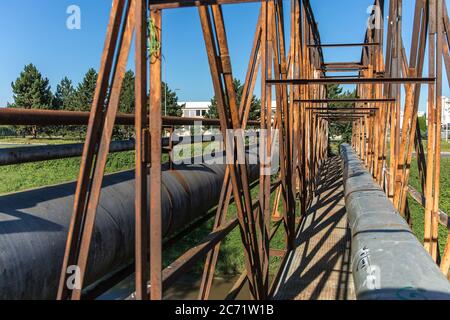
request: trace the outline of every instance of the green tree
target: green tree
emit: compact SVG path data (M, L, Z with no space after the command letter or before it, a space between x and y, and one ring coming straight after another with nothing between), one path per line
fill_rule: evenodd
M86 73L82 81L78 85L75 91L67 102L67 106L64 110L75 111L90 111L93 102L98 74L92 67ZM66 129L69 132L76 133L81 141L86 131L86 126L72 126Z
M58 85L54 96L53 105L53 109L58 110L70 110L70 105L72 102L75 91L71 80L66 77L64 77Z
M31 109L51 109L53 97L48 79L43 77L34 64L27 64L15 82L11 83L13 94L14 104L8 104L8 107ZM16 128L23 134L28 134L30 133L36 138L38 134L37 126L32 126L30 127L22 127Z
M418 117L418 123L420 130L422 138L423 137L425 137L427 132L427 125L426 116L420 116L422 117Z
M352 126L351 122L330 122L329 128L330 130L330 136L342 136L342 142L350 143L352 134ZM343 88L337 84L327 85L327 99L348 99L356 97L356 91L347 91L343 92ZM333 103L328 105L328 108L332 109L335 108L350 108L354 105L351 103Z
M130 114L135 112L135 74L130 70L125 73L119 103L119 112L124 113L128 113ZM171 90L169 86L164 82L162 82L161 103L162 115L164 116L167 110L167 116L182 116L184 105L179 105L177 96L175 91ZM132 137L134 133L134 126L120 126L114 128L114 138L127 139ZM167 95L167 105L165 101Z
M134 113L135 107L135 76L133 71L129 70L125 74L121 90L121 93L119 101L119 112L124 113Z
M185 106L185 104L181 105L179 105L178 101L178 97L175 91L172 91L168 85L164 82L162 82L162 91L161 95L162 95L161 99L162 103L161 110L162 108L162 115L173 116L181 117L183 113L183 109ZM166 102L166 95L167 97L167 105Z
M126 113L130 114L135 112L135 76L133 71L130 70L125 73L120 95L119 102L119 113ZM116 139L129 139L133 136L134 132L134 126L114 126L113 137Z
M78 111L90 111L93 102L95 91L97 79L98 75L94 68L88 70L83 79L78 85L73 97L69 110Z
M27 64L24 68L19 77L11 85L13 92L14 105L11 105L18 108L33 109L50 109L52 105L52 94L48 79L43 77L42 75L33 64Z
M250 108L249 115L249 120L258 120L260 116L261 105L261 101L253 95ZM237 104L240 105L243 93L244 86L239 79L234 78L233 84L236 94ZM211 100L211 104L208 111L205 116L207 118L216 119L219 117L217 109L217 101L215 95Z
M66 77L64 77L57 86L56 93L55 91L53 102L53 110L71 110L71 105L72 107L75 91L75 89L73 85L71 80ZM47 133L50 135L64 135L68 134L71 130L71 128L66 126L52 126L47 128Z

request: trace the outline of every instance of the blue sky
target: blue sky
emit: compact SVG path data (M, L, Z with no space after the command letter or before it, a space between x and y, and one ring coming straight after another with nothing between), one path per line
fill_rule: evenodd
M98 68L112 0L16 0L0 2L0 11L2 15L0 22L0 38L2 50L0 50L0 107L12 101L11 82L15 80L26 63L34 63L44 75L49 78L53 91L64 76L68 76L76 84L81 80L89 67ZM165 10L163 16L163 52L166 62L163 72L163 78L167 80L171 88L176 89L181 100L210 100L213 91L198 14L196 7L187 9ZM323 43L338 42L361 42L363 38L367 17L366 9L374 0L311 0ZM223 7L234 74L237 78L244 79L258 13L259 4L252 3L239 5L227 5ZM324 50L326 61L355 61L360 59L360 48L340 48ZM403 35L406 49L410 46L411 30L414 0L404 0L404 26ZM81 10L81 30L70 30L66 28L67 9L71 5L78 5ZM448 82L444 78L444 94L450 96ZM423 91L420 109L424 111L426 91ZM285 1L285 10L288 11L290 1ZM133 68L132 54L128 68ZM450 0L445 1L450 7Z

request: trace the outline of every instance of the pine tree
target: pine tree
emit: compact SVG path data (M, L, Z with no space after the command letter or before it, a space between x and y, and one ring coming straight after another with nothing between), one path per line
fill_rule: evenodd
M123 82L121 92L119 103L119 112L124 113L134 113L135 107L135 77L134 72L130 70L125 73Z
M92 67L85 75L83 80L78 84L75 94L74 92L73 100L70 107L69 105L69 110L82 111L90 111L93 102L95 91L98 74Z
M54 95L53 104L53 110L70 110L73 102L75 91L71 80L66 77L64 77L58 85L56 91ZM47 128L46 132L50 135L65 135L71 131L70 127L64 126L52 126Z
M135 76L133 71L130 70L125 73L121 90L119 101L119 113L134 113L135 109ZM116 139L128 139L132 137L134 133L134 126L115 126L113 132L113 137Z
M66 105L64 109L71 111L82 111L89 112L91 108L93 101L95 93L97 79L98 75L94 68L90 68L85 75L82 81L78 85L75 91L68 100ZM74 126L67 128L67 131L78 133L77 134L81 141L86 131L86 126Z
M250 108L249 115L249 120L258 120L260 116L261 105L261 101L253 95ZM218 119L219 117L217 109L217 101L215 95L211 100L211 104L208 111L205 116L207 118L214 119ZM234 79L233 84L236 94L236 98L238 106L240 105L243 93L244 86L238 79Z
M11 83L13 94L14 104L8 104L8 107L31 109L51 109L53 97L48 79L43 77L36 67L32 64L27 64L15 82ZM32 126L30 127L18 127L17 131L24 135L31 133L35 139L38 134L37 126Z
M65 76L57 86L57 89L54 96L53 104L53 108L56 110L70 110L70 104L72 103L75 90L73 86L72 81L66 77Z
M25 66L19 77L11 85L13 93L14 102L12 106L19 108L32 109L49 109L52 105L52 94L48 79L43 77L42 75L33 64L30 64Z

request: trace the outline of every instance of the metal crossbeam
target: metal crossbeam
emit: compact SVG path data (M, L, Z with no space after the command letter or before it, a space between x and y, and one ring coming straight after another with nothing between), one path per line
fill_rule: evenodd
M338 103L378 103L395 102L396 100L397 99L389 98L373 99L365 98L367 99L361 98L349 98L347 99L302 99L294 100L294 102L301 103L312 103L317 104Z
M436 77L422 78L410 77L412 78L359 78L355 79L341 78L333 78L329 79L325 78L313 79L315 78L309 79L304 78L292 79L268 79L265 83L272 85L282 84L287 85L303 85L326 84L404 84L411 83L416 84L423 83L432 84L436 81Z
M337 47L365 47L378 46L381 44L379 43L337 43L333 44L329 43L331 44L308 44L308 47L312 47L315 48L320 47L324 48Z

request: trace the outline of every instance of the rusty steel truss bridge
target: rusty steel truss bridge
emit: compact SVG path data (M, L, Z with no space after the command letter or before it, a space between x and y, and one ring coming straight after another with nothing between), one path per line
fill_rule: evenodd
M374 0L374 27L368 26L362 43L322 43L317 22L309 0L291 0L288 17L281 0L113 0L93 103L89 113L16 109L0 109L0 125L70 125L87 126L85 144L76 145L16 148L0 154L0 165L82 156L78 182L2 196L0 202L0 261L7 266L0 278L0 298L94 299L130 275L134 275L135 291L128 299L163 300L164 292L200 261L204 264L198 299L209 299L222 241L234 230L239 229L246 268L224 299L235 299L245 286L253 299L376 299L427 298L450 299L450 244L448 239L443 254L439 254L439 225L449 229L449 216L439 208L443 76L450 78L450 25L446 2L442 0ZM177 126L191 125L198 119L161 116L162 11L197 6L217 105L218 119L204 119L203 126L218 128L226 137L226 131L250 128L270 133L257 143L270 151L277 147L278 167L273 174L265 174L267 163L249 164L244 140L234 136L234 146L222 155L230 161L225 165L193 165L161 164L162 154L173 150L173 143L167 138ZM258 1L259 14L240 104L233 86L233 62L230 56L222 6ZM163 267L162 253L215 216L211 234L183 253L168 266ZM135 66L135 114L118 114L120 93L133 41ZM135 171L105 175L108 153L135 149ZM350 122L352 127L351 143L340 146L340 155L329 156L329 123ZM352 62L325 62L322 48L361 47L361 60ZM415 201L424 207L424 244L418 241L410 230L409 201ZM428 88L427 144L423 143L418 122L419 99L424 85ZM329 99L326 87L331 84L356 85L356 98L342 100ZM402 36L402 7L415 5L410 47L406 50ZM115 125L133 126L135 130L135 142L112 141ZM261 88L261 108L258 122L248 120L255 86ZM409 182L411 162L417 160L421 191L414 189ZM154 40L160 44L149 54L148 22L150 18L155 28ZM284 250L270 245L276 232L284 233ZM72 265L77 267L77 286L69 286ZM18 227L4 216L19 213L22 225ZM280 262L274 277L270 273L273 256ZM353 72L355 76L339 76L332 73ZM15 254L22 250L33 250L31 255ZM272 112L271 101L276 99L276 111ZM335 107L340 103L348 103L349 107ZM230 214L232 204L236 213Z

